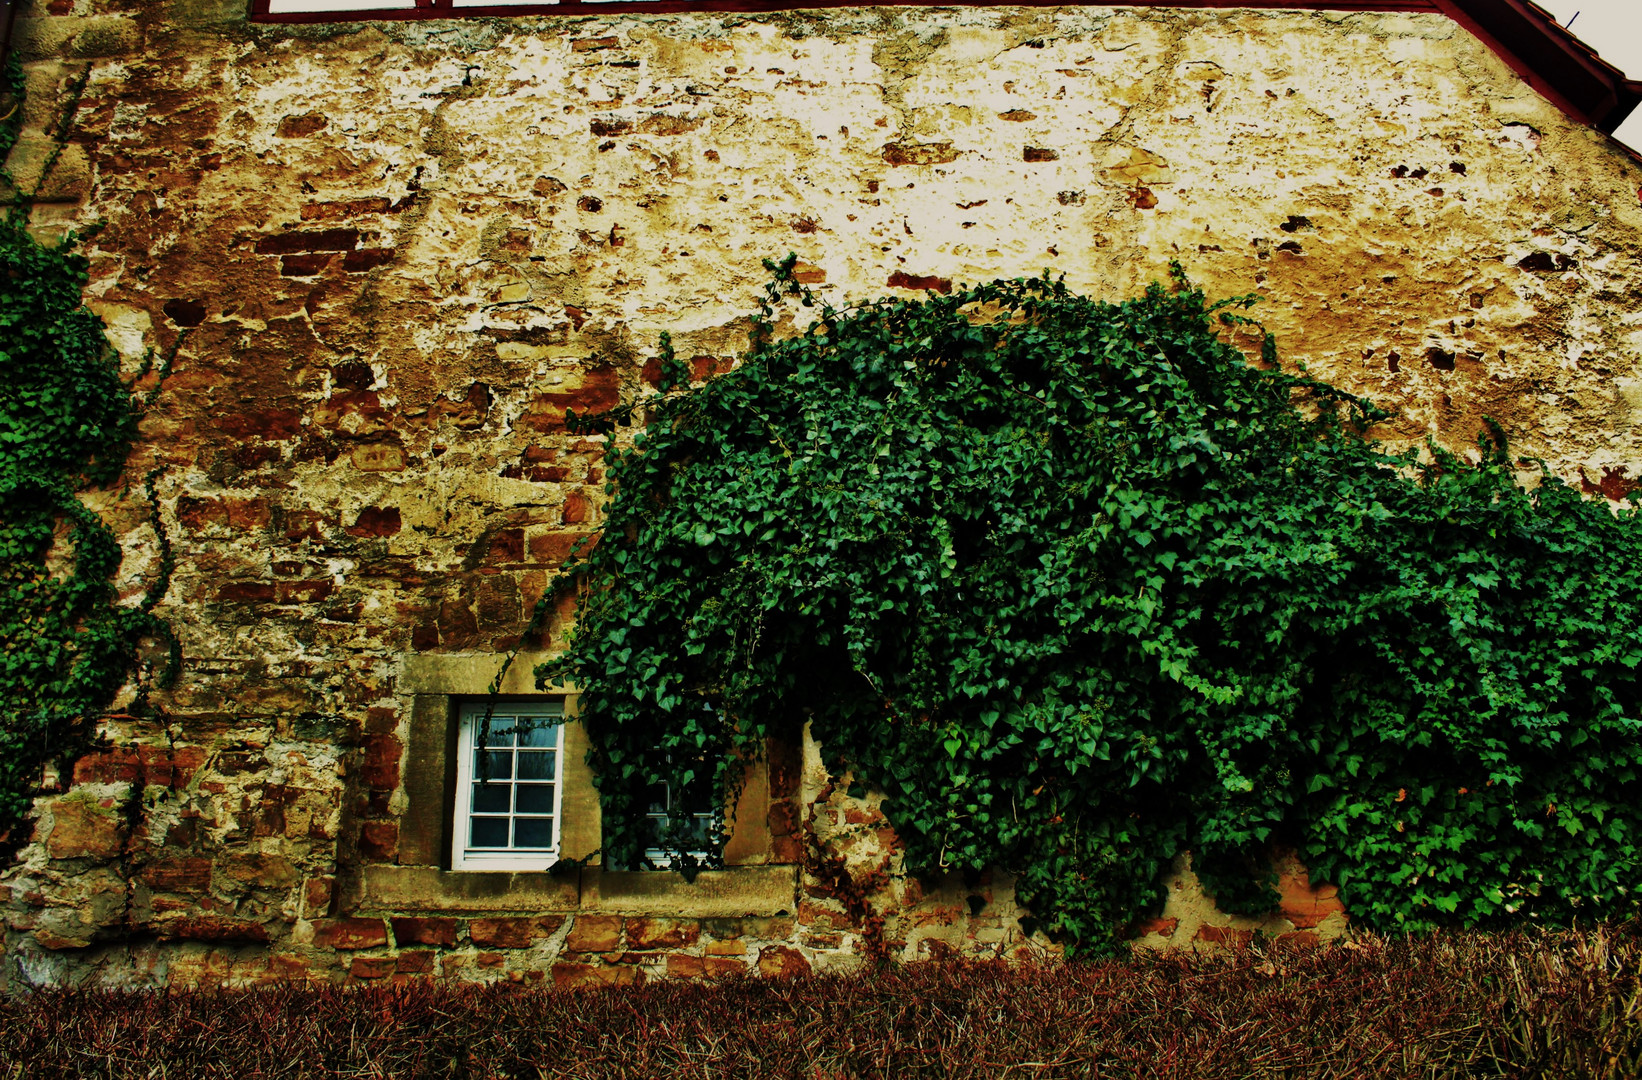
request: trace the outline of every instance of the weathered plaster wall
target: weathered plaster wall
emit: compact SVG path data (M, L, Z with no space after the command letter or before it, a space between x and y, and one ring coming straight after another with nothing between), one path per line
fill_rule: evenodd
M408 975L627 980L645 972L796 971L850 959L865 926L813 871L795 876L790 904L760 915L667 919L596 898L463 913L361 908L349 867L416 862L404 844L413 699L401 684L406 656L446 653L497 665L572 544L598 524L605 443L564 432L565 409L603 408L643 389L648 352L664 329L704 376L739 352L765 258L796 251L803 278L836 302L1053 268L1083 292L1131 296L1177 259L1214 294L1259 292L1285 358L1397 410L1386 437L1470 445L1485 413L1559 474L1617 498L1642 475L1641 168L1604 136L1570 123L1459 27L1437 16L1065 8L885 9L278 27L247 25L237 0L40 0L17 26L29 76L28 131L9 164L26 188L47 158L45 131L71 77L90 71L70 146L44 185L35 221L45 234L97 220L89 295L128 367L185 336L128 472L155 469L179 567L165 605L189 658L165 725L110 725L119 749L87 759L41 802L34 838L5 877L9 977L58 980L98 967L111 982ZM844 854L860 880L890 871L869 900L896 955L1036 950L1017 928L1007 881L925 887L899 876L877 812L831 791L811 748L798 801L824 851ZM127 546L121 587L136 594L157 550L139 498L121 490L97 498ZM1238 936L1181 875L1149 941ZM1338 904L1291 872L1279 930L1339 927Z

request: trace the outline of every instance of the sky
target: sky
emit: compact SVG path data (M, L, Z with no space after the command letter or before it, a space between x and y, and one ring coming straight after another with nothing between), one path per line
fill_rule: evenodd
M1533 0L1540 6L1555 16L1559 22L1597 51L1602 58L1634 79L1642 79L1642 0ZM1614 133L1615 138L1642 152L1642 106Z

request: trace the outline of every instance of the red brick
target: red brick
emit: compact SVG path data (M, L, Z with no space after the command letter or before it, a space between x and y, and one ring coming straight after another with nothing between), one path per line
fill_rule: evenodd
M304 894L305 916L313 918L326 912L330 905L335 879L326 875L309 878L304 884Z
M517 563L523 561L525 546L524 530L520 528L500 529L491 535L486 549L485 562L489 564L506 563Z
M403 974L429 974L433 972L434 960L437 954L431 950L413 950L399 953L396 959L395 972Z
M811 973L810 962L797 950L786 946L776 945L767 945L760 951L757 963L757 970L762 976L780 978L792 978L805 976Z
M1166 937L1172 936L1178 926L1179 918L1154 918L1141 921L1134 927L1135 936L1144 936L1152 934L1160 934Z
M456 946L457 920L445 918L394 917L391 922L395 941L401 946L413 943L451 947Z
M302 413L296 409L268 409L259 411L230 414L218 418L217 425L225 433L236 438L263 438L277 441L289 439L300 433Z
M395 248L389 247L353 250L346 253L343 260L343 268L345 273L363 273L390 262L395 254Z
M399 829L397 822L389 821L369 821L361 826L359 840L359 851L364 858L377 862L391 862L396 858Z
M388 941L388 935L382 920L370 918L340 918L316 920L314 942L317 947L343 950L354 950L385 946Z
M809 901L801 901L798 907L798 919L800 923L810 927L840 929L847 928L852 924L849 916L841 910L833 910Z
M1280 896L1279 910L1298 929L1314 928L1330 915L1345 912L1344 906L1338 898L1338 891L1333 885L1323 884L1313 887L1305 870L1299 866L1280 874L1278 885Z
M659 918L631 918L626 920L625 928L629 947L636 950L657 949L673 949L691 946L699 939L700 927L697 921Z
M578 953L607 952L619 948L622 924L622 918L615 916L580 915L576 917L565 943L565 951Z
M138 871L137 878L154 891L194 893L204 892L210 887L212 875L211 859L199 857L181 857L149 864Z
M566 494L563 505L561 519L564 524L571 525L583 523L588 519L591 507L590 501L582 493L573 491Z
M561 989L588 987L594 988L621 985L634 985L644 982L644 971L633 967L612 967L570 962L554 963L552 974L555 987Z
M353 216L361 214L372 214L386 212L390 209L390 201L384 197L368 197L350 200L314 203L303 206L299 216L304 220L326 220Z
M272 603L276 598L277 592L275 584L271 582L230 582L219 587L215 596L216 601L226 603Z
M298 253L282 256L280 266L280 275L287 277L310 277L320 275L328 267L335 257L334 253Z
M152 924L150 928L159 940L188 940L223 943L265 943L270 939L266 926L253 920L210 916L196 916Z
M532 537L529 542L529 561L555 568L566 561L577 544L585 538L598 534L576 531L564 531ZM584 558L591 554L597 543L596 539L583 544L577 551L578 557Z
M206 757L205 749L197 747L180 747L173 751L165 747L145 746L124 746L85 754L74 763L73 778L74 784L128 782L175 787L186 785Z
M393 957L354 957L350 967L350 975L356 979L371 980L384 978L394 973L397 969L397 960Z
M506 948L524 948L550 937L564 922L563 916L540 916L534 917L479 919L472 920L469 925L469 936L473 945L483 947Z
M1204 925L1200 927L1196 934L1196 939L1208 943L1240 949L1248 946L1253 936L1253 930Z
M388 507L384 508L366 507L359 512L353 525L345 528L346 534L357 537L386 537L395 535L401 531L402 525L401 513L399 507Z
M889 287L917 290L931 290L943 294L950 293L952 288L951 280L931 275L911 275L899 270L891 272L887 282Z
M360 773L361 779L370 787L390 790L398 786L402 748L400 740L392 734L383 733L367 736L364 742L365 751Z
M265 236L257 242L255 249L258 254L277 254L281 255L305 252L327 252L350 251L357 246L360 235L359 230L350 228L334 228L308 232L294 232Z
M573 52L586 52L613 48L618 45L618 38L611 36L593 38L585 38L572 41L571 46Z

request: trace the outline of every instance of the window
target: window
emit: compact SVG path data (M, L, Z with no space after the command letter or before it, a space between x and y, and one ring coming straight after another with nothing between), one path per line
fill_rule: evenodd
M542 870L556 862L560 856L564 711L561 700L499 703L492 708L488 734L480 748L486 701L462 703L459 716L452 864L454 870Z
M671 868L674 860L668 846L663 842L670 825L670 813L674 805L674 790L672 784L660 783L650 789L646 817L653 845L644 851L644 859L657 868ZM721 823L721 815L710 809L713 801L707 792L694 790L701 785L694 785L683 793L683 804L694 808L685 825L686 835L684 849L690 856L706 861L713 829Z

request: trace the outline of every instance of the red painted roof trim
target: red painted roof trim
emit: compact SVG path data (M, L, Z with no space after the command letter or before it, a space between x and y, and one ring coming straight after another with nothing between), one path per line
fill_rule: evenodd
M1560 24L1549 13L1527 0L1436 0L1444 12L1486 44L1536 90L1571 115L1608 134L1618 127L1642 99L1642 81L1628 79Z
M988 6L1072 7L1063 0L886 0L876 3L859 0L590 0L567 0L561 3L519 4L453 7L450 0L416 0L418 6L411 9L269 14L270 0L251 0L251 18L260 23L336 23L345 21L443 19L482 16L568 16L609 15L622 12L647 13L674 13L692 11L720 11L758 13L821 8L914 6L937 7ZM1165 7L1199 9L1324 10L1376 12L1437 12L1439 0L1186 0L1129 0L1097 6L1130 7Z
M1128 0L1127 7L1223 8L1356 11L1369 12L1439 12L1450 17L1488 46L1537 91L1575 119L1611 134L1642 101L1642 80L1628 79L1557 22L1554 17L1528 0L1224 0ZM607 16L620 13L674 13L704 10L757 13L802 9L910 5L920 0L893 0L887 5L862 4L859 0L624 0L454 8L451 0L416 0L417 8L393 11L269 14L270 0L250 0L252 20L261 23L307 23L370 20L404 20L482 16ZM1013 6L1066 6L1062 0L1014 0ZM991 6L998 0L948 0L944 6Z

